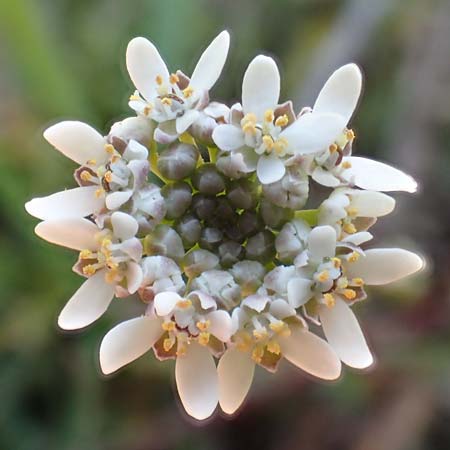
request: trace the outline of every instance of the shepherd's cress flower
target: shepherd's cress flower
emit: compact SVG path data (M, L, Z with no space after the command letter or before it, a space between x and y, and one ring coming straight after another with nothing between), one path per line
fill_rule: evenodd
M142 315L120 323L108 332L100 345L100 366L108 375L152 350L158 360L175 359L175 377L181 401L188 414L199 420L207 419L219 405L226 414L233 414L241 405L250 389L256 365L274 373L283 358L318 379L333 380L340 376L342 364L359 369L369 367L374 359L351 307L366 298L365 286L387 284L412 274L424 265L420 256L399 248L363 248L374 236L368 231L377 219L393 212L395 200L383 192L398 191L414 192L417 184L410 176L383 163L351 155L356 134L348 127L361 93L362 75L356 64L346 64L331 75L311 107L298 108L289 101L280 102L280 75L273 59L259 54L248 66L242 84L242 104L227 105L209 101L209 93L222 71L230 45L227 31L220 33L203 53L190 79L180 71L170 74L154 45L142 37L133 39L127 48L126 65L137 90L129 100L136 115L115 123L105 137L82 121L63 121L45 130L44 139L77 164L74 177L79 186L27 202L26 210L41 221L34 230L42 239L80 252L73 270L87 279L59 314L58 325L71 331L88 326L104 314L114 297L140 303ZM316 205L310 205L316 183L328 188L328 197Z

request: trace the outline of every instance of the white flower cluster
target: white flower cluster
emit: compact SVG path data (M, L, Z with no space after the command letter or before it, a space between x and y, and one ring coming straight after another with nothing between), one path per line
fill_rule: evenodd
M344 65L330 76L312 108L305 107L296 115L292 102L279 103L280 75L273 58L261 55L252 60L245 73L242 86L242 102L230 106L209 100L209 92L222 72L229 48L229 34L222 31L204 52L190 78L180 71L170 72L155 47L145 38L132 39L127 48L126 65L136 89L128 104L137 114L113 125L105 138L87 124L69 120L46 129L44 138L79 166L74 172L78 187L28 201L25 209L40 220L35 233L50 242L79 251L74 270L87 279L64 307L58 321L60 328L71 330L88 326L104 314L114 297L138 299L143 303L142 315L119 324L106 334L99 349L102 372L110 374L152 349L159 360L176 359L175 374L179 395L187 413L199 420L209 417L219 404L224 413L232 414L239 408L250 388L256 364L274 372L282 358L318 378L329 380L339 377L342 363L355 368L366 368L374 362L351 306L366 298L365 286L387 284L418 271L424 262L413 252L397 248L361 249L373 237L368 230L376 220L394 210L395 201L383 191L416 191L416 182L401 171L370 159L352 156L353 131L347 127L360 97L362 77L356 64ZM308 204L311 191L319 185L328 188L329 196L316 206Z

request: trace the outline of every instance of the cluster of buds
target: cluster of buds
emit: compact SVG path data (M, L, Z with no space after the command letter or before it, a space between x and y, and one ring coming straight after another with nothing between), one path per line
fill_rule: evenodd
M366 298L365 286L386 284L412 274L423 266L422 259L412 252L397 248L362 249L373 237L368 230L378 218L394 210L395 200L383 192L416 190L416 181L401 171L380 162L351 155L355 134L348 126L360 97L362 76L356 64L347 64L333 73L323 87L313 106L295 110L291 101L279 103L280 75L274 60L260 54L247 66L242 85L242 102L230 106L209 100L209 92L222 72L229 48L229 34L224 31L204 50L190 79L180 71L170 73L154 45L144 38L133 39L127 48L126 65L136 89L128 102L136 115L115 124L105 137L86 124L75 121L61 122L44 131L45 140L76 163L75 177L78 187L28 201L26 210L41 221L34 230L44 240L79 251L74 270L86 279L62 310L57 324L64 330L83 329L103 315L115 297L141 303L143 315L120 323L107 333L100 346L100 366L107 375L152 350L158 360L175 359L176 382L181 401L188 414L199 420L207 419L219 405L226 414L233 414L241 405L250 389L256 364L274 373L283 358L317 378L332 380L340 377L342 363L355 368L368 368L374 360L351 306ZM330 195L320 203L311 206L311 193L319 184Z

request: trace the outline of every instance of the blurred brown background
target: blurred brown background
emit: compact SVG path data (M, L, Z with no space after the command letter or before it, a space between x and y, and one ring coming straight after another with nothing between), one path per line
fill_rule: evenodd
M417 0L270 0L235 1L217 0L140 0L112 2L108 0L0 0L0 439L1 450L163 450L294 449L311 450L450 450L450 174L450 2ZM276 377L259 370L249 398L239 415L231 421L217 415L203 427L192 423L181 410L174 395L173 362L159 364L149 355L107 380L100 376L96 355L101 337L112 325L134 313L128 303L115 302L108 314L82 334L63 334L56 329L57 313L81 281L70 269L76 255L48 244L32 235L36 220L27 216L22 206L27 199L73 186L72 164L43 141L41 134L46 125L68 118L84 120L106 133L113 122L130 114L126 101L133 88L125 70L125 49L129 39L140 34L153 40L172 69L181 68L189 74L204 47L224 27L232 33L232 46L225 73L212 95L230 101L239 98L242 76L248 62L260 51L275 55L282 69L283 99L292 98L298 108L311 104L326 77L341 64L355 60L366 74L365 94L353 126L357 135L356 152L399 166L420 180L419 195L395 195L399 205L395 213L376 225L376 245L401 245L426 255L429 268L414 278L370 293L370 298L356 309L379 363L369 374L346 370L339 382L328 384L316 382L284 363Z

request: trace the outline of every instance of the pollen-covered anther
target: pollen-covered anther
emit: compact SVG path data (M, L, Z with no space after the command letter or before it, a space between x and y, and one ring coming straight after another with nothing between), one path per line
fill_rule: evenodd
M80 174L80 176L81 180L86 181L90 181L92 179L92 175L89 171L85 170L83 170Z
M277 118L275 122L275 125L279 127L284 127L289 124L289 119L287 115L285 114L278 117Z
M187 299L182 299L177 302L177 307L181 309L186 309L192 306L192 304L191 300Z
M364 285L365 284L363 279L359 277L355 278L354 277L351 281L351 285L354 286L360 287Z
M107 267L111 270L117 270L119 268L119 264L118 263L114 261L114 259L110 257L111 258L108 258L106 263Z
M176 341L175 337L168 337L170 338L165 338L163 342L163 347L166 352L169 352L172 348L174 345Z
M131 96L130 94L129 100L132 101L136 101L140 100L140 97L138 95L134 94L132 94Z
M255 347L252 352L252 359L257 363L261 363L263 355L264 355L264 347L261 345L259 345Z
M329 278L329 272L327 270L323 270L325 271L320 272L317 277L318 281L323 282L327 281Z
M204 321L198 321L196 324L197 328L201 331L203 332L207 330L208 329L210 325L210 321L208 320Z
M114 269L112 269L105 274L105 280L106 282L111 284L119 282L122 277L121 276L118 270Z
M334 294L328 293L324 293L323 296L326 306L329 308L333 307L335 304L335 299L333 295Z
M281 353L281 349L279 343L274 340L272 340L267 343L267 350L271 353L278 355Z
M351 163L349 161L345 161L342 163L342 167L345 169L348 169L352 167Z
M337 281L337 288L340 289L344 289L348 287L348 281L346 277L340 277Z
M355 252L353 252L348 256L347 260L350 262L354 262L358 261L359 257L360 257L359 253Z
M354 140L356 136L353 130L349 129L351 130L347 130L346 134L346 138L350 141L350 140Z
M210 337L210 333L208 332L201 332L198 337L198 342L199 344L204 346L208 345Z
M341 266L341 259L337 257L332 257L334 258L331 258L332 263L335 268L340 268Z
M177 74L173 73L172 73L169 78L170 83L173 84L177 84L179 81L179 76Z
M234 338L234 341L237 349L241 351L246 352L250 350L252 343L252 338L249 333L245 331L237 332Z
M343 225L343 229L346 233L351 234L353 234L357 232L356 228L353 223L347 223Z
M115 151L114 146L110 144L106 144L104 148L107 153L112 155Z
M87 161L86 164L87 165L91 165L95 166L97 163L98 162L94 159L91 159Z
M330 145L329 148L330 153L333 153L337 151L338 150L338 146L337 145L333 143L333 144Z
M288 145L288 141L284 138L281 138L274 142L274 149L275 151L278 155L283 154Z
M148 116L151 112L152 111L152 107L148 105L144 107L143 111L144 115Z
M279 335L286 337L290 336L291 333L289 328L287 324L280 320L279 321L273 322L269 324L270 329Z
M350 207L346 209L348 215L352 217L356 217L358 213L358 209L354 207Z
M188 98L192 96L194 91L194 89L190 86L189 86L182 91L185 98Z
M180 340L178 340L178 345L176 353L177 357L186 355L187 350L187 346L186 342L180 342Z
M269 109L265 111L264 116L264 121L268 123L272 123L274 119L274 113L272 109Z
M351 289L344 289L342 293L343 293L344 297L348 300L352 300L356 298L356 294L355 290Z
M169 332L174 330L176 326L175 322L170 320L171 321L167 321L163 322L161 326L163 330L168 331L170 331Z
M266 329L267 328L261 328L253 330L253 335L256 340L259 341L266 339L268 337L268 333Z
M95 268L93 265L90 264L85 266L82 269L83 274L87 276L91 276L95 274L96 273L96 269Z
M105 174L104 177L105 181L109 183L113 182L112 181L113 176L112 172L108 170Z
M161 99L161 103L164 105L171 106L172 104L172 99L167 97L165 97Z
M266 151L270 152L272 149L274 145L274 141L272 137L268 135L266 135L262 137L263 143L266 149Z
M79 257L81 259L92 259L93 255L92 251L88 249L84 249L80 252Z
M161 86L163 83L163 79L161 75L157 75L155 79L155 80L157 84L157 85Z

